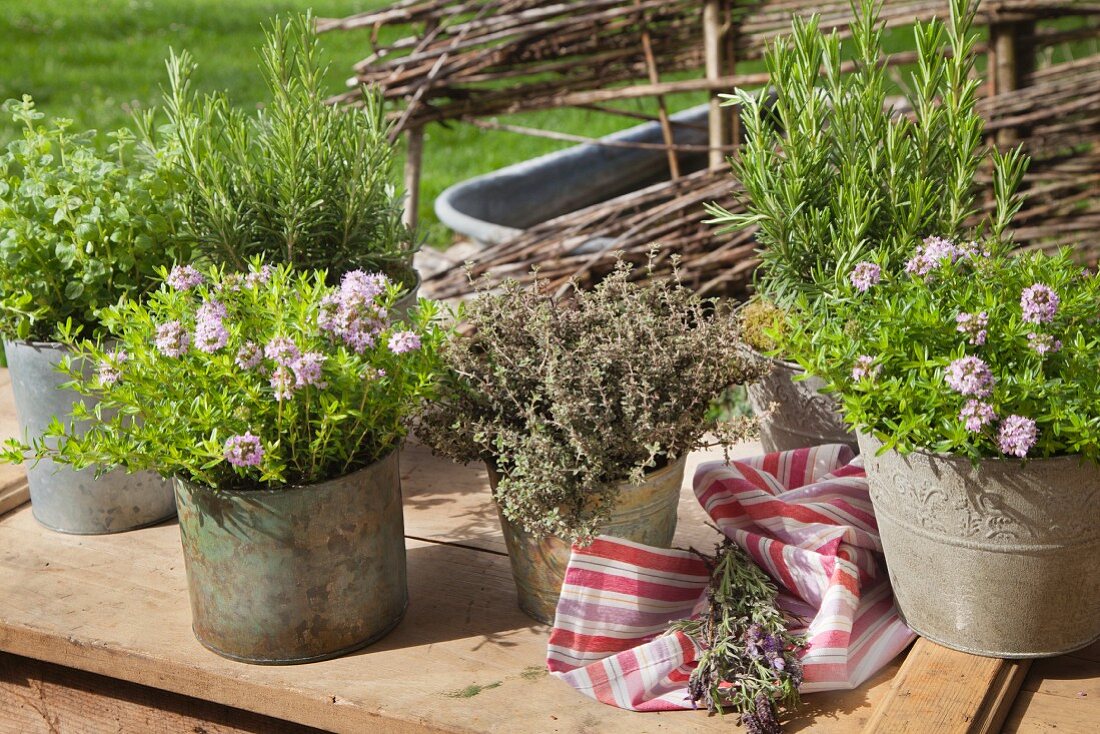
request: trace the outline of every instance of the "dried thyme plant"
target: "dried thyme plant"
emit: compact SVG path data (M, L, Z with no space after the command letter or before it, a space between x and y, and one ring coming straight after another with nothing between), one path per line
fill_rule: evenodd
M494 496L506 517L533 534L583 542L596 533L615 505L617 482L640 482L646 472L674 461L698 445L718 424L709 412L712 401L726 388L755 378L758 373L741 344L735 315L718 305L702 300L677 280L633 279L643 275L621 261L609 276L590 292L578 291L570 301L558 301L539 291L508 281L500 292L482 292L464 311L472 335L456 339L443 349L452 376L441 397L421 416L415 432L437 452L463 463L483 459L501 475ZM752 425L746 418L726 425L726 441L745 437Z
M780 734L778 719L781 711L791 711L799 705L798 689L802 681L802 667L797 654L807 646L805 636L790 634L786 618L776 605L777 589L768 577L739 546L727 539L718 545L714 559L706 559L711 570L708 592L709 607L701 616L673 623L671 629L688 635L703 651L689 682L689 693L694 703L704 705L713 713L736 712L750 734Z
M271 102L251 116L233 106L223 93L198 97L189 81L196 64L186 52L169 57L169 86L164 100L170 122L160 136L153 133L150 116L141 121L148 142L171 149L187 184L182 201L185 233L207 259L245 272L251 258L260 257L269 263L286 263L299 270L326 270L335 285L341 274L358 269L368 272L382 272L410 287L415 279L410 268L415 238L401 221L402 201L393 184L394 154L380 96L365 89L363 109L339 108L327 103L323 84L326 67L321 63L311 15L298 15L283 23L276 18L261 50L261 69L272 96Z

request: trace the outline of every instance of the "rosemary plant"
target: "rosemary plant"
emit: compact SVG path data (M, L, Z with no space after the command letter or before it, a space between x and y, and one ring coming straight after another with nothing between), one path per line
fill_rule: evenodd
M714 559L707 559L711 572L708 594L709 608L700 616L673 623L671 629L688 635L703 651L689 681L689 693L696 704L704 703L711 712L724 714L728 710L738 713L750 734L779 734L778 716L781 709L792 710L799 704L798 689L802 680L802 668L797 654L807 646L804 636L790 634L784 614L776 606L777 589L767 576L738 545L727 539L718 545Z
M182 200L186 235L193 241L200 255L244 272L251 258L260 257L270 263L286 263L299 270L326 270L334 285L345 271L381 272L412 286L411 257L415 248L414 235L401 222L401 198L392 182L394 151L379 94L364 88L362 109L340 109L325 102L324 71L310 14L274 21L260 52L262 73L272 95L270 103L251 116L232 106L223 93L198 97L191 87L191 75L196 65L188 53L172 54L168 60L169 86L164 99L170 122L162 136L154 136L149 115L141 120L147 141L171 148L188 185Z
M977 6L976 0L951 0L950 20L916 24L914 32L918 59L905 96L910 114L890 103L882 49L881 0L854 0L850 54L836 32L822 33L817 17L794 19L790 36L777 39L764 54L775 92L736 90L727 103L740 105L746 140L732 166L741 185L745 213L735 213L713 204L706 208L722 232L756 226L761 262L757 279L758 293L788 310L803 296L815 313L859 261L874 261L889 271L907 258L915 242L930 235L957 237L975 211L975 173L990 154L995 168L1012 167L1019 154L988 153L982 144L983 122L975 108L979 80L973 77L975 35L971 29ZM1000 239L1011 215L1001 211L989 221L991 239ZM851 54L854 71L844 72L842 60Z

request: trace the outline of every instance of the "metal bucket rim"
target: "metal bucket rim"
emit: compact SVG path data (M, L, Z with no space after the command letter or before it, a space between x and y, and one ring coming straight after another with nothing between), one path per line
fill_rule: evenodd
M1081 454L1060 454L1055 456L1031 458L999 457L981 457L977 460L979 465L1016 467L1022 469L1033 464L1055 465L1075 462L1081 465L1090 465L1100 470L1100 461L1091 461ZM942 453L920 448L914 449L907 454L903 454L892 448L887 450L903 458L915 454L925 457L931 461L954 465L964 464L973 466L973 462L969 457ZM875 436L862 430L857 430L857 440L861 442L869 442L869 447L875 449L868 454L874 457L884 444Z
M348 473L304 485L286 485L276 488L238 489L216 489L202 483L194 482L175 474L172 478L192 491L199 491L212 494L240 497L255 497L269 495L285 496L287 493L321 491L326 484L342 481L377 468L395 457L400 452L400 444L374 462Z

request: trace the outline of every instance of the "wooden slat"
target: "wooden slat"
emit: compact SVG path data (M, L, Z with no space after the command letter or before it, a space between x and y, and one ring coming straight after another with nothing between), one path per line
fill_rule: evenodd
M139 732L143 734L175 734L182 732L209 734L324 734L319 730L151 688L8 654L0 653L0 734L117 734L121 732Z
M1093 734L1100 729L1100 643L1084 650L1059 657L1034 661L1005 723L1004 733L1058 732L1062 734Z
M22 467L7 465L0 465L0 516L29 500L29 492L26 484L25 473ZM10 375L6 368L1 368L0 373L0 441L18 436L20 432L12 395Z
M929 731L944 734L996 734L1004 722L1029 667L1029 661L1013 661L980 657L948 649L924 639L917 640L892 683L887 696L879 703L863 731L867 734L922 734Z

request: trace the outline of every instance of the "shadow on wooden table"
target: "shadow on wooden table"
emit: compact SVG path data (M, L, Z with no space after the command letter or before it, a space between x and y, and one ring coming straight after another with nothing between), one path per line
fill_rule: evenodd
M802 698L802 704L795 716L783 722L783 731L789 734L801 731L811 731L822 728L824 722L833 721L846 731L859 731L853 725L852 718L861 708L865 717L869 715L875 702L884 694L906 654L904 652L868 681L855 690L804 694Z
M516 645L512 637L544 634L547 628L524 615L519 609L507 557L494 553L441 544L410 541L407 552L410 601L406 617L391 634L362 651L366 653L458 641L465 650L476 651L494 647L502 648Z

